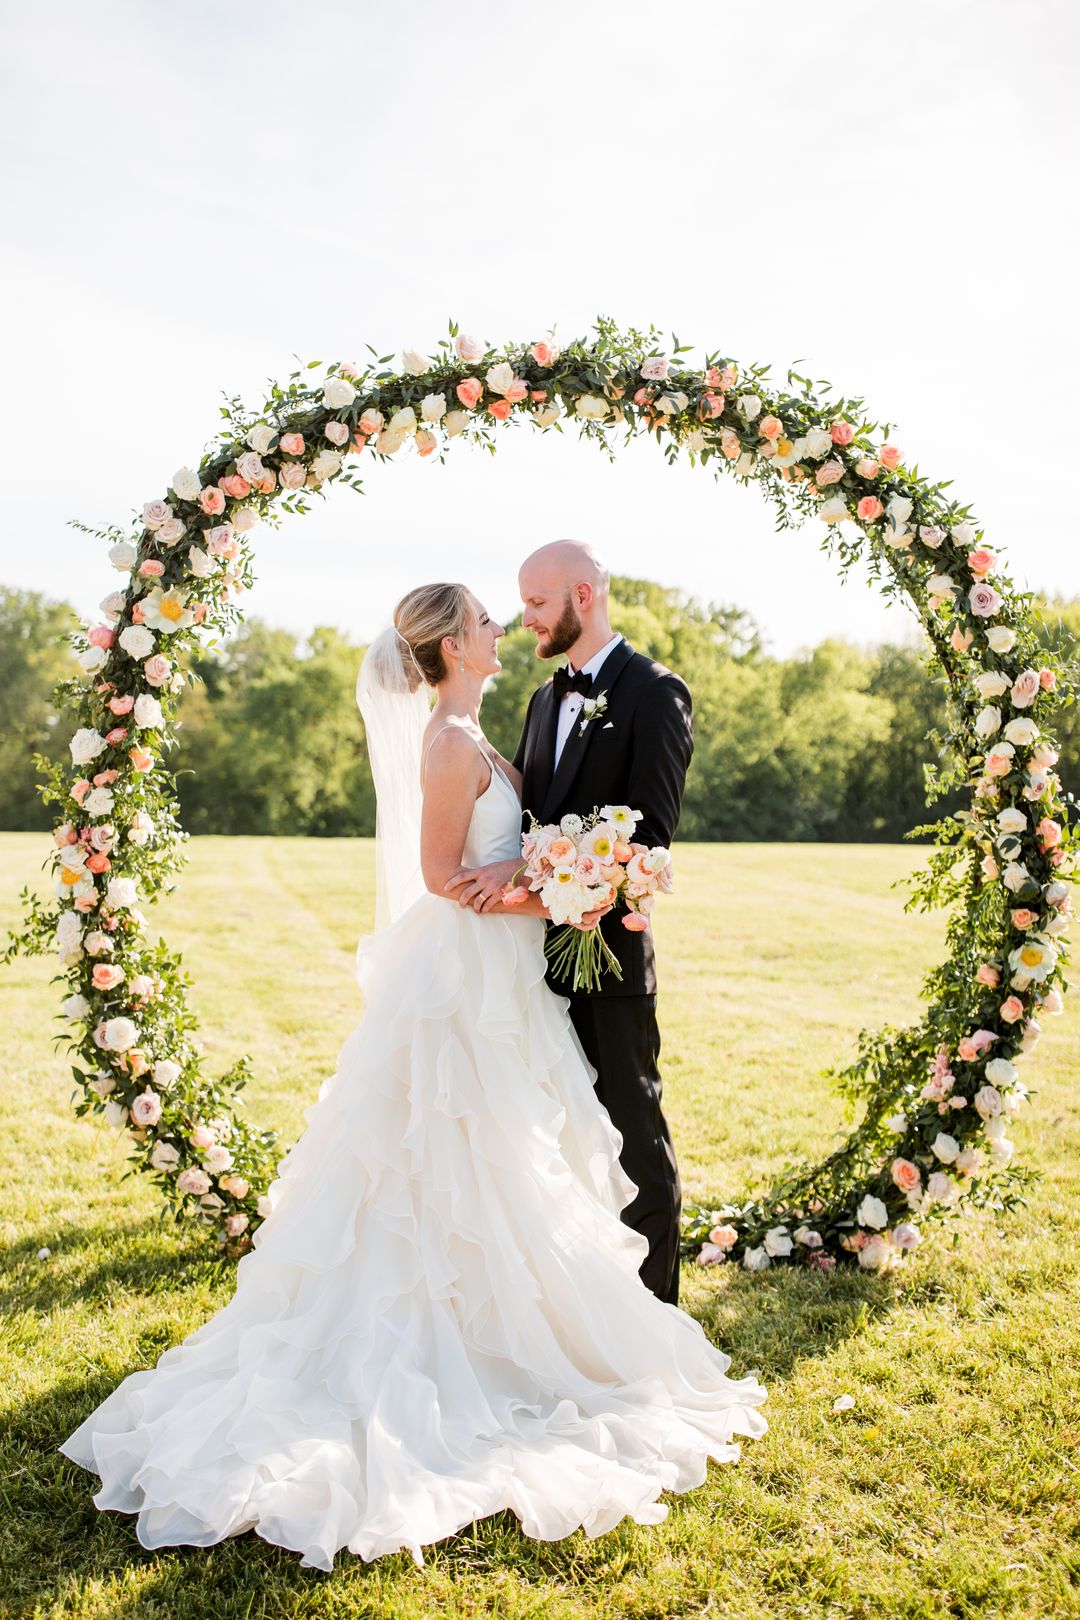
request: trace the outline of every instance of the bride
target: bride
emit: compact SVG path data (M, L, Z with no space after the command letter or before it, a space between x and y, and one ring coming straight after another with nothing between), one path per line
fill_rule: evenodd
M340 1548L369 1559L404 1548L421 1564L423 1547L509 1508L530 1538L605 1533L626 1516L648 1524L664 1519L663 1490L686 1491L705 1480L707 1459L737 1460L736 1437L762 1434L764 1390L754 1376L727 1379L729 1361L688 1314L658 1300L638 1278L647 1242L618 1218L637 1190L618 1165L619 1136L593 1092L592 1077L562 1000L546 987L540 903L478 914L443 896L453 871L512 857L520 850L520 781L477 724L483 683L500 669L496 647L503 632L462 585L435 584L409 592L365 657L358 684L378 800L378 932L360 941L356 968L367 1006L270 1189L271 1211L239 1265L232 1301L150 1369L131 1373L59 1448L101 1478L97 1507L134 1513L143 1546L209 1545L246 1530L303 1554L303 1564L329 1571Z

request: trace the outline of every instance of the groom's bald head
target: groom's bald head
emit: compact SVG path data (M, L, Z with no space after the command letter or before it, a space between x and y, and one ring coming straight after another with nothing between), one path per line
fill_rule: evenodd
M609 570L596 558L590 543L575 539L560 539L544 545L527 557L519 572L519 580L524 598L526 584L542 585L547 589L573 590L579 585L587 585L595 598L606 598L610 582Z
M589 645L602 636L601 644L611 637L608 615L609 572L586 541L563 539L546 544L527 557L519 572L519 585L524 607L522 624L537 636L537 655L545 659Z

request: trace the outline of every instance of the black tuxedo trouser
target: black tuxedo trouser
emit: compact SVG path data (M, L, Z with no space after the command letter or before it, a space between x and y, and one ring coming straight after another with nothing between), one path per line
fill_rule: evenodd
M586 1056L597 1071L596 1093L623 1139L620 1162L639 1192L622 1214L622 1221L649 1240L649 1253L639 1270L643 1282L661 1301L678 1304L681 1186L671 1137L661 1109L662 1084L658 1066L660 1039L655 1010L656 996L570 997L569 1014Z

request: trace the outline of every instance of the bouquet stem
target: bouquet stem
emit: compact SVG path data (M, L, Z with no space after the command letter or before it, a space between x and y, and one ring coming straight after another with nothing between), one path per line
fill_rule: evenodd
M611 972L620 982L623 976L620 963L603 936L599 927L591 930L584 930L568 924L549 932L544 945L545 953L551 962L556 977L562 980L570 980L573 992L581 990L591 993L599 992L602 972Z

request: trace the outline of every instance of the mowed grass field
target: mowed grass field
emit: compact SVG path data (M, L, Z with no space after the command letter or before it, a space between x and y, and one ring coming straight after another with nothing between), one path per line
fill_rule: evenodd
M227 1300L231 1279L198 1238L159 1227L153 1190L124 1175L123 1141L100 1122L73 1119L70 1071L50 1043L61 991L40 959L0 970L2 1058L0 1615L150 1617L550 1617L1055 1616L1080 1612L1080 1009L1053 1020L1024 1074L1036 1097L1014 1128L1018 1157L1044 1175L1018 1218L975 1217L954 1241L938 1236L888 1278L685 1269L684 1304L733 1358L733 1375L757 1368L769 1390L769 1433L693 1493L672 1497L666 1523L537 1545L504 1515L431 1550L422 1569L404 1555L369 1564L344 1556L331 1575L300 1569L298 1557L246 1535L211 1550L142 1551L128 1515L100 1514L90 1502L97 1480L59 1455L55 1447L128 1372L147 1366ZM688 1192L733 1197L762 1184L786 1159L828 1149L843 1123L820 1070L849 1059L858 1027L917 1017L920 976L941 951L942 918L905 915L893 883L921 859L901 846L681 846L677 894L657 909L666 1100ZM373 921L373 848L366 842L203 838L155 922L184 953L210 1061L219 1070L243 1050L256 1060L248 1108L290 1142L362 1007L352 972L356 939ZM0 924L15 922L19 888L40 880L46 835L0 835ZM839 1394L855 1398L850 1411L832 1411Z

